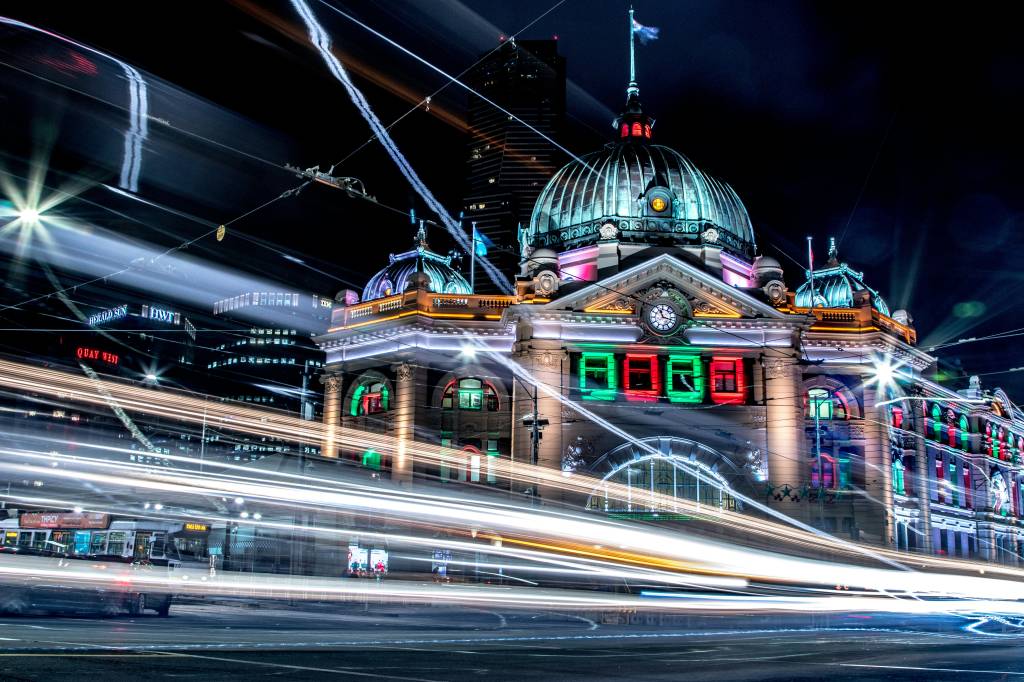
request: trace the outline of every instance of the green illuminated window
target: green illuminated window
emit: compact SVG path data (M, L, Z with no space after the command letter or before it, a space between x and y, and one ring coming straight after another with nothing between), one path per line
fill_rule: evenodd
M811 418L816 418L820 420L831 420L833 416L833 402L828 390L820 388L813 388L808 390L808 416Z
M374 470L380 470L381 466L381 457L379 453L371 449L364 452L362 456L362 466Z
M389 391L385 383L370 380L359 385L354 392L351 401L350 410L351 416L360 416L380 413L389 410Z
M699 356L680 355L670 355L667 362L666 379L666 392L670 402L687 403L699 403L703 401L704 379L701 360Z
M614 400L617 392L617 381L615 369L615 359L613 353L584 353L580 355L579 374L580 387L583 399L592 400Z
M851 457L841 454L838 461L839 479L839 489L848 490L852 488L851 479ZM902 484L902 474L901 476L901 486Z
M482 382L478 379L461 379L459 383L457 392L459 409L476 410L482 409L483 399L483 393Z
M893 490L896 494L903 495L905 494L905 485L904 474L905 468L903 462L897 459L892 462L892 486Z
M968 418L962 415L959 421L961 444L962 449L966 451L969 449L970 432Z

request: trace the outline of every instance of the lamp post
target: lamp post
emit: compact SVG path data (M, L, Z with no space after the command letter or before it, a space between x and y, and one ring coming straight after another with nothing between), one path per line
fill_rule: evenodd
M531 464L537 467L539 460L539 450L540 428L549 424L549 420L539 418L539 391L537 385L534 384L531 391L529 386L523 382L519 376L514 375L515 380L525 389L532 402L532 415L529 420L523 419L524 426L531 426ZM536 479L531 487L534 500L538 497L538 484Z

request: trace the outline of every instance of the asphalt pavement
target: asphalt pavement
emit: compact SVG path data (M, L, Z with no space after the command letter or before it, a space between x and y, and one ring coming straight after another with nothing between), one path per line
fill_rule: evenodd
M1024 633L996 621L864 615L746 617L741 615L679 617L636 616L633 624L606 623L595 616L518 611L500 612L463 608L344 605L289 608L279 605L257 608L241 605L176 604L170 617L0 617L0 680L108 679L289 680L364 678L442 681L486 678L497 680L665 680L914 679L945 680L1024 679L1024 662L1019 655Z

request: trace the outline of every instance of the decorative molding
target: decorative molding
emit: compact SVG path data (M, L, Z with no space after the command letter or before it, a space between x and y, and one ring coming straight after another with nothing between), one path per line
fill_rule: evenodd
M325 394L330 395L339 393L341 391L342 383L339 377L333 373L326 376L324 383L325 385Z
M403 363L397 366L396 375L398 381L410 381L413 377L413 367L407 363Z

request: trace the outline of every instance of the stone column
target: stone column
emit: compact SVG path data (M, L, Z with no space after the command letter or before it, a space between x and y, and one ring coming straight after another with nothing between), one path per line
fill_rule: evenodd
M338 448L336 444L337 432L341 419L342 386L343 387L341 375L337 373L330 373L325 375L323 382L325 386L324 399L323 421L325 425L325 433L321 448L322 457L338 458Z
M924 554L931 554L935 551L932 545L930 504L931 478L932 470L928 465L928 456L924 432L926 428L924 418L917 414L912 422L915 426L915 488L918 506L920 513L918 529L923 535L917 537L921 542L921 549Z
M893 545L894 535L894 501L892 487L892 457L889 439L888 416L884 407L875 407L878 400L878 392L874 387L866 386L863 391L865 444L864 449L866 499L857 507L864 512L863 524L859 519L858 524L864 529L868 541L888 546Z
M408 450L408 445L415 440L416 410L421 386L425 391L426 372L424 368L403 363L394 367L396 376L395 389L393 431L397 441L397 448L392 460L391 480L403 488L411 486L414 464L414 456Z
M767 475L769 484L774 488L774 494L768 501L770 505L789 516L802 521L807 520L807 502L799 492L810 480L809 463L805 439L802 400L802 383L797 358L790 355L773 355L764 358L764 389L766 412Z

